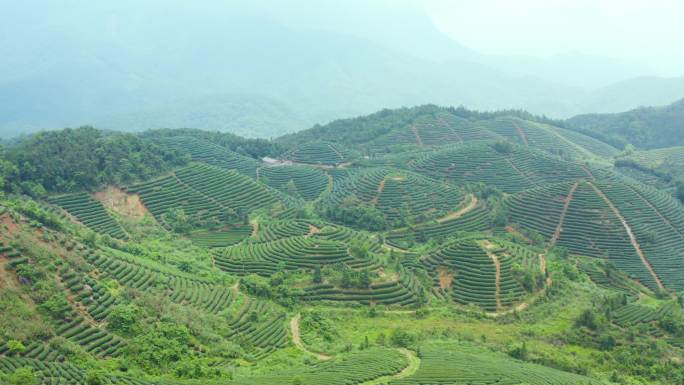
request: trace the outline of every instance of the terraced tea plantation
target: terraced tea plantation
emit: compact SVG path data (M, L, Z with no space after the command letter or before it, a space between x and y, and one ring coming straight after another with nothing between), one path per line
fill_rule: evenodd
M352 289L338 288L330 284L319 284L306 288L303 297L304 300L314 302L358 304L375 306L380 305L407 306L417 305L419 301L418 297L423 289L413 276L408 271L400 270L398 279L394 281L372 284L368 288Z
M617 149L607 144L580 133L552 126L510 117L502 117L476 122L480 126L509 140L523 145L537 148L553 154L576 158L584 158L596 156L609 157L617 153Z
M219 254L215 256L215 264L224 271L239 275L256 274L269 276L283 267L288 270L307 269L312 269L318 266L344 263L355 269L367 268L374 265L374 261L370 258L364 259L359 259L352 256L347 252L347 246L343 243L337 241L318 239L305 236L295 236L273 241L253 244L249 243L228 248Z
M238 243L250 236L252 232L252 227L247 225L237 225L230 228L221 230L207 231L200 230L191 232L188 237L192 240L192 242L200 246L208 248L227 247Z
M43 133L23 144L24 140L0 149L0 385L25 385L661 385L684 384L684 206L677 198L677 149L614 149L618 139L520 111L488 112L428 105L339 120L272 140L243 138L227 133L172 128L125 134L87 128Z
M68 363L46 362L39 360L8 357L0 357L0 372L11 373L20 368L31 368L40 384L58 385L65 384L76 385L87 384L87 375L86 371ZM105 376L106 380L110 383L115 384L138 385L163 385L167 383L155 381L153 382L122 376Z
M78 193L76 194L56 196L49 199L49 202L59 206L65 210L76 219L93 230L97 232L109 235L116 238L126 238L126 234L122 228L106 210L101 203L85 193Z
M256 178L256 170L259 163L255 160L235 153L223 147L205 140L189 136L173 136L159 139L160 144L167 147L180 152L189 154L192 160L205 163L223 168L237 171L252 178Z
M406 249L430 240L445 239L460 234L487 230L490 226L490 216L486 206L482 203L476 203L473 207L461 215L441 221L421 224L415 226L388 232L385 238L386 243L394 247L401 249Z
M485 351L470 347L465 347L452 344L437 344L422 348L421 366L415 374L406 378L390 382L391 385L416 385L429 384L452 385L491 384L507 384L554 385L558 384L569 385L598 385L602 383L584 376L568 373L542 366L518 361L504 355Z
M322 170L310 167L302 166L278 166L274 167L263 167L259 169L259 180L264 183L272 187L288 194L308 200L313 200L317 198L327 189L330 182L327 174Z
M394 130L366 144L373 152L385 152L392 147L410 144L420 147L431 146L441 146L479 140L502 140L503 137L491 131L483 129L475 123L446 112L441 112L434 115L422 116L417 119L410 125L401 129Z
M348 385L369 383L374 380L400 372L407 364L403 355L394 350L374 348L369 350L315 365L310 368L302 370L285 370L277 374L268 376L237 378L234 384L268 385L278 383L296 383L310 385L326 384L335 385Z
M501 146L499 141L495 143L478 143L452 147L429 154L411 164L411 169L423 175L429 175L437 179L446 179L458 185L469 183L482 183L496 187L508 193L513 193L545 184L567 180L574 180L583 178L592 179L591 171L579 164L564 161L542 153L538 151L515 145L507 146Z
M164 216L172 208L182 208L187 215L195 215L202 218L214 217L222 221L229 220L231 216L237 219L238 213L247 213L257 209L268 208L277 203L283 204L282 198L274 191L237 172L225 170L214 166L196 164L176 171L171 175L140 184L126 187L128 192L139 194L147 208L160 222L164 223Z
M624 180L617 179L610 182L599 181L593 182L584 181L580 182L549 185L510 196L507 202L513 222L542 234L551 243L566 247L572 252L583 255L607 259L642 283L652 288L665 286L677 290L682 286L680 278L684 272L681 250L684 245L682 229L684 209L667 194ZM531 215L530 211L538 211L540 215Z
M520 282L516 280L512 268L515 257L509 253L503 248L487 240L466 239L451 243L431 254L423 262L424 266L432 275L436 295L453 299L455 302L466 305L470 304L478 306L487 311L498 311L512 306L522 301L526 294Z
M321 142L315 142L305 143L301 145L284 155L284 158L293 162L306 164L335 166L347 162L351 160L347 150L341 146L333 143L320 141Z
M226 308L232 300L232 295L230 290L216 286L202 280L190 278L182 275L177 275L156 270L130 261L98 255L87 255L87 260L101 272L106 274L124 286L143 291L158 288L162 289L163 294L173 301L179 303L194 306L213 313L217 313Z
M348 198L356 198L365 203L374 206L380 211L390 224L397 226L405 224L407 220L422 222L428 219L442 217L457 209L463 202L464 195L461 190L445 183L433 180L411 172L381 168L368 170L356 174L334 185L331 195L321 205L324 211L326 206L343 206Z

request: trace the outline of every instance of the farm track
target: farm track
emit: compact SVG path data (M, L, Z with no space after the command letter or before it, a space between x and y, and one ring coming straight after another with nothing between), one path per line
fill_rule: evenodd
M566 215L575 192L579 185L579 182L575 182L572 186L567 195L565 199L564 205L556 228L553 236L549 243L549 247L547 248L552 248L560 237Z
M501 289L500 291L501 284L500 286L501 280L501 265L498 257L493 253L486 248L484 248L485 253L487 254L494 264L495 268L495 294L497 310L499 310L503 308L501 301L500 295Z
M468 204L462 208L441 218L437 219L437 223L443 223L448 221L457 219L471 211L477 206L478 200L476 196L470 193L470 200Z
M626 220L622 215L619 210L601 190L589 181L588 183L594 190L606 203L621 222L627 233L631 243L642 262L654 279L660 289L665 289L660 279L654 270L650 262L642 250L631 228Z
M412 125L411 127L411 131L412 131L416 139L418 146L423 147L424 145L421 137L415 125Z
M441 117L437 119L443 126L448 127L450 132L454 134L458 139L460 144L464 143L464 141L460 134L457 131L457 130L451 127L449 127L448 123L445 122L443 118L441 118Z
M517 123L513 122L513 124L519 136L526 146L530 145L529 144L526 135L522 129Z
M547 270L547 268L546 259L544 254L539 254L540 262L540 268L541 272L545 274Z
M520 303L514 307L502 312L491 312L485 313L486 316L492 318L496 318L517 312L523 311L536 302L539 298L543 296L551 286L553 282L551 278L547 278L545 281L545 286L540 290L536 293L529 297L528 300Z
M252 231L250 235L252 237L256 237L258 233L259 229L259 224L258 220L255 219L251 221Z
M652 205L651 202L638 191L631 186L626 186L631 190L645 202L659 217L666 224L676 232L679 234L682 239L684 239L684 233L682 233L680 229L673 225L672 222L663 215L662 214L659 209Z
M373 205L377 205L379 201L380 196L384 190L385 186L385 180L383 179L379 184L377 189L377 193L376 195L372 200Z
M416 373L420 366L421 360L414 352L409 350L405 348L400 348L396 349L401 353L407 358L408 364L403 370L398 373L393 375L383 376L373 380L360 383L359 385L381 385L388 384L390 381L397 380L410 376Z
M530 179L527 175L520 170L509 158L505 157L504 158L508 163L515 171L532 185L534 186L538 186L538 184Z
M323 361L332 359L333 357L324 354L312 352L305 347L301 339L300 328L300 324L301 314L298 314L293 317L290 322L290 328L293 344L300 350L310 355L314 356Z
M328 145L329 148L339 157L340 161L343 161L345 159L344 157L334 146Z
M596 181L596 179L592 172L584 165L580 165L580 166L587 174L592 181Z

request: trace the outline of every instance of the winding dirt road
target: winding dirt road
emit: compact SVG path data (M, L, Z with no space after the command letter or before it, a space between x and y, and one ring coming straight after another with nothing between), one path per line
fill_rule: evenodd
M290 329L293 342L296 347L302 351L308 354L316 357L320 360L330 360L332 357L324 354L312 352L305 347L301 339L300 328L300 324L301 314L298 314L292 318L290 322Z

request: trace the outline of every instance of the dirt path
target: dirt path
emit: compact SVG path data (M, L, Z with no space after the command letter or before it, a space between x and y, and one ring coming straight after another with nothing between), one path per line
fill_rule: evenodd
M240 293L239 288L239 281L238 281L230 288L234 297L233 300L234 301L236 300Z
M98 328L102 325L92 318L86 307L81 303L75 300L73 295L70 290L67 289L60 275L55 273L55 279L57 284L65 294L67 301L76 312L79 313L88 324L96 328Z
M542 252L542 254L539 254L540 264L540 269L543 274L545 274L547 270L546 270L547 268L545 256Z
M344 161L345 157L333 146L329 144L328 143L328 147L337 155L340 160L340 162Z
M527 301L520 303L513 308L507 310L502 312L490 313L492 312L485 313L486 316L492 318L496 318L517 312L520 312L525 310L534 303L542 297L551 286L553 282L551 278L547 278L545 282L545 286L535 294L529 297Z
M668 225L684 239L684 233L672 224L672 222L663 215L662 215L661 211L651 204L651 202L639 192L631 186L626 186L630 189L646 203L660 218L662 221Z
M258 220L255 219L250 222L250 223L252 227L252 231L250 235L252 237L256 237L258 233L259 229L259 224Z
M509 158L505 157L504 158L515 171L521 176L534 186L538 186L538 184L533 181L516 166Z
M412 131L416 139L418 146L422 147L424 146L422 140L418 131L414 124L411 127L411 131Z
M482 241L481 245L483 249L487 255L492 261L495 267L495 295L497 307L497 312L503 308L500 297L501 281L501 266L500 261L497 255L492 252L491 249L496 246L488 241Z
M376 195L372 200L373 205L377 205L379 201L379 198L383 191L384 191L385 185L385 179L383 179L379 184L377 189L377 193Z
M309 237L316 234L321 232L321 229L317 227L312 224L309 224L309 230L305 237Z
M383 376L373 380L364 382L358 385L381 385L389 383L391 381L398 380L403 378L408 377L416 373L420 366L421 362L420 358L412 351L404 348L400 348L396 349L401 353L407 358L408 364L403 370L398 373L393 375Z
M592 172L584 165L580 165L581 169L582 167L583 171L585 171L592 181L595 181L596 179Z
M530 145L529 144L526 135L522 129L517 123L513 122L513 124L517 132L517 133L526 146Z
M469 212L473 210L477 205L478 201L477 197L473 194L469 194L470 201L466 205L460 209L441 218L437 219L437 223L443 223L448 221L457 219Z
M564 205L560 216L559 221L553 235L552 239L550 240L548 248L552 248L560 237L563 227L564 222L567 212L576 190L579 185L579 182L575 182L572 186L567 195L564 201Z
M260 179L260 171L261 167L257 167L255 170L255 175L257 183Z
M300 324L301 314L298 314L291 319L290 324L290 329L293 343L296 347L303 352L316 357L320 360L330 360L332 357L324 354L312 352L305 347L301 339L300 328Z
M630 239L630 241L636 252L640 258L643 264L653 277L657 285L660 289L664 289L664 286L646 256L643 252L631 228L624 217L622 215L619 210L601 190L589 181L588 183L595 191L607 204L622 224Z
M449 129L449 131L455 135L459 141L459 143L464 143L464 141L462 137L456 129L452 127L451 128L447 122L445 122L443 118L437 118L438 122Z

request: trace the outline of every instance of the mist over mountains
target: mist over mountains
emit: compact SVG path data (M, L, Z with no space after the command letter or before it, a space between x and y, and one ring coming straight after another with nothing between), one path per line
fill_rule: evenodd
M308 2L269 3L265 2L204 2L200 4L175 1L122 2L45 1L38 7L29 3L13 5L0 29L0 106L0 134L5 137L37 130L89 124L108 129L137 130L160 127L190 127L228 131L251 137L273 137L339 118L369 113L378 109L430 103L485 110L515 108L562 119L581 113L618 112L644 105L664 105L684 96L684 78L661 78L648 67L637 63L573 53L546 58L482 54L447 37L432 22L429 16L413 3L365 2L363 15L357 12L359 2L325 2L314 7Z

